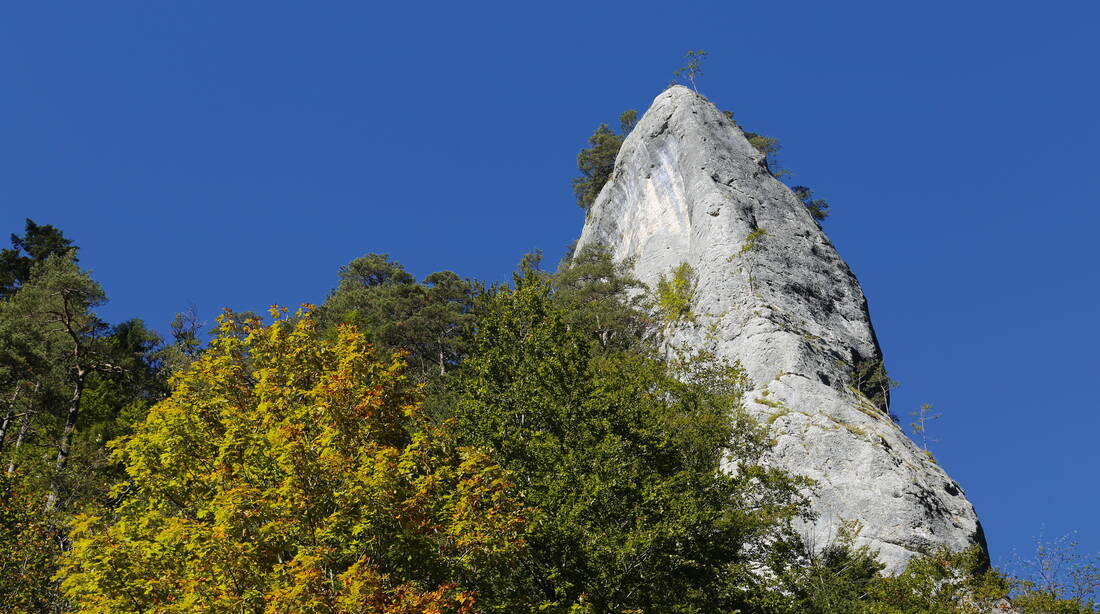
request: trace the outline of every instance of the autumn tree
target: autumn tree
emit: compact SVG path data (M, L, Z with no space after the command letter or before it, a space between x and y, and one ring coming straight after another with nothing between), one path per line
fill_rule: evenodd
M446 427L433 426L420 411L418 388L407 379L400 354L382 358L353 325L340 326L332 340L323 340L309 311L292 316L273 308L271 325L225 314L208 349L175 380L171 396L154 406L134 434L113 443L115 460L123 464L128 478L115 489L122 502L112 514L77 517L72 550L63 560L62 587L79 611L240 612L365 612L369 613L472 612L478 597L468 587L510 574L507 563L522 550L525 522L504 471L478 450L456 446Z

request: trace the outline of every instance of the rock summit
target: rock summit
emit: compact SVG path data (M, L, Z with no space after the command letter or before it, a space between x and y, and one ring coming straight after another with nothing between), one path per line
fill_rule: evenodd
M671 334L672 343L740 362L752 382L745 400L746 409L768 428L775 443L766 462L817 481L810 499L818 520L801 528L810 543L819 547L832 541L840 522L855 520L862 525L859 541L878 551L889 572L898 573L912 557L940 546L956 549L985 544L981 525L962 488L897 426L885 410L859 391L856 368L881 362L882 356L858 280L800 200L768 170L763 155L752 146L740 128L700 94L675 85L659 95L623 143L611 177L589 211L577 249L593 243L608 246L618 260L633 260L635 276L651 287L685 262L694 270L693 321L679 325Z

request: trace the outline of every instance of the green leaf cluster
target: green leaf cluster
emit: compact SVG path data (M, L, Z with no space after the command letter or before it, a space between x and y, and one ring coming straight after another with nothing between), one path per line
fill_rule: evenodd
M522 575L507 586L483 586L482 591L507 611L686 612L728 611L746 605L764 583L751 571L767 563L765 545L795 540L789 522L804 509L796 491L801 483L780 472L763 468L757 463L766 446L764 435L740 410L740 373L736 368L710 363L690 363L675 371L649 353L605 347L570 325L567 312L553 300L551 282L528 268L516 276L513 288L500 287L483 299L470 353L454 380L461 398L455 412L462 442L485 450L515 475L523 503L541 511L528 536L530 557L522 565Z
M66 605L57 592L53 577L58 568L57 561L65 541L66 528L52 514L45 511L39 493L17 476L0 473L0 601L5 611L13 614L55 612L63 611Z
M890 392L899 385L897 381L891 378L885 368L884 363L880 358L876 360L862 360L856 363L853 373L853 383L856 389L870 400L873 405L886 413L890 413Z
M656 285L655 302L657 311L665 326L671 326L679 323L695 321L692 307L696 288L695 275L693 268L686 262L677 266L672 272L671 276L660 275Z

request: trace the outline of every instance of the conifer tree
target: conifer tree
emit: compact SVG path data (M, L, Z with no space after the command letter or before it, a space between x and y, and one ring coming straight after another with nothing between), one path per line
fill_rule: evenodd
M578 206L587 211L594 203L600 192L612 175L617 156L625 139L637 124L637 111L632 109L623 112L619 117L621 133L617 134L606 124L600 124L588 141L589 147L581 150L577 157L577 165L582 175L571 180Z
M386 349L407 351L411 374L422 381L446 374L462 357L464 349L460 332L469 321L475 284L449 271L431 273L420 284L399 263L390 260L387 254L367 254L341 268L339 284L319 309L318 318L324 328L332 329L341 322L353 322L375 343Z
M11 235L11 248L0 250L0 298L8 297L30 278L33 266L37 263L43 262L51 256L62 256L67 254L76 262L76 249L71 240L65 237L61 231L52 225L39 225L29 218L25 222L24 236Z

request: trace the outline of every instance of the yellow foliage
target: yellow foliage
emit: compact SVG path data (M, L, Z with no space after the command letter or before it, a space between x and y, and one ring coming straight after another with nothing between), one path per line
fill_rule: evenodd
M114 458L125 466L130 480L116 488L125 501L112 517L79 517L72 530L73 547L59 573L66 596L83 612L361 612L395 614L418 612L472 612L476 601L463 584L506 564L524 548L525 512L515 501L506 473L481 452L455 447L447 424L435 426L421 412L419 390L405 379L400 354L382 361L354 327L342 327L334 341L319 340L309 308L290 317L285 309L271 308L273 322L266 327L257 319L241 320L229 313L220 318L217 336L203 356L175 380L172 396L155 406L133 436L112 443Z

